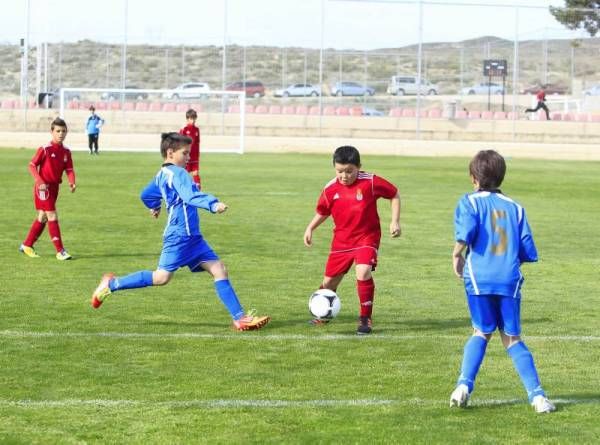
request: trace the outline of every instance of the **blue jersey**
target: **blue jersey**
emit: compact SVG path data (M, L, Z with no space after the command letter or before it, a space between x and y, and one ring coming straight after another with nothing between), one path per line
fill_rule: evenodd
M161 207L161 203L164 199L168 216L163 238L167 238L171 235L180 236L201 236L200 227L200 222L197 209L201 208L214 213L218 199L212 195L200 192L187 171L183 168L168 163L163 165L154 178L141 193L141 198L144 204L150 209L157 209Z
M469 295L484 295L488 294L518 297L523 278L519 268L522 262L537 262L537 252L529 225L523 207L504 195L499 191L480 191L467 194L459 200L455 213L455 240L464 243L468 246L463 275L466 291Z
M100 127L104 124L104 120L97 115L94 114L89 117L86 123L86 131L88 135L92 135L99 134L100 130Z

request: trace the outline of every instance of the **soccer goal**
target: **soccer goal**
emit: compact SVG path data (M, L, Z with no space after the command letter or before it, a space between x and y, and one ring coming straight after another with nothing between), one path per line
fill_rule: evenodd
M85 134L85 127L93 105L96 114L104 120L101 129L101 150L111 151L157 151L160 143L160 133L165 132L178 131L186 125L186 110L194 109L198 116L196 123L201 133L201 152L215 152L244 153L244 136L246 107L244 91L204 91L191 94L177 94L175 90L153 89L136 89L62 88L51 105L58 106L60 115L67 123L71 134L78 132ZM83 139L70 137L70 147L83 150L88 144Z

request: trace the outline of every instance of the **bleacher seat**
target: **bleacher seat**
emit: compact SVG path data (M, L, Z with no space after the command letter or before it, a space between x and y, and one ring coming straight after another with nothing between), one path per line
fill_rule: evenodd
M265 105L257 105L255 109L255 114L267 114L268 112L268 107Z
M412 108L404 108L403 110L402 108L401 115L403 117L415 117L416 115L416 110Z
M562 113L558 112L555 112L551 113L551 119L555 121L562 121L563 119Z
M239 113L240 111L240 106L238 105L231 105L229 106L228 107L228 113Z
M309 109L309 115L318 115L320 114L320 110L319 106L311 106Z
M69 101L67 104L67 108L72 110L77 109L79 109L79 103L76 101ZM4 109L4 106L3 107Z
M352 116L362 116L363 110L363 108L359 106L354 106L349 108L349 114Z
M495 112L489 111L483 111L481 114L481 119L485 119L489 120L493 119L494 113Z
M251 104L246 104L244 109L246 114L253 114L255 109L255 106Z
M135 111L148 111L148 104L144 102L137 102L135 106Z
M402 115L402 108L398 107L394 107L390 109L389 114L390 117L401 117Z
M564 113L562 117L563 117L563 121L573 121L575 120L575 116L574 113L568 112L566 113Z
M299 115L307 115L309 111L309 109L308 107L303 105L300 105L296 107L296 114Z
M126 111L133 111L135 108L135 104L132 102L125 102L123 105L123 110Z
M15 105L15 101L10 99L3 99L0 104L2 109L13 109Z
M107 108L107 103L103 101L98 101L100 102L95 103L95 106L96 110L106 110Z
M336 114L336 108L333 106L325 106L323 109L323 115L325 115L332 116Z
M587 122L590 120L590 116L589 113L580 113L582 112L575 114L575 120L581 122Z
M422 118L428 118L429 116L429 111L426 109L420 109L419 112L419 117Z
M495 111L493 115L493 119L500 120L505 120L507 116L505 111Z
M154 112L161 111L162 105L160 102L151 102L149 106L149 111Z
M189 104L183 103L178 103L176 106L176 111L182 113L186 113L189 108L190 108Z
M203 112L203 105L198 103L194 104L189 104L188 109L192 109L199 113Z
M428 117L431 118L441 118L442 116L442 109L438 108L433 108L429 110Z
M121 109L121 105L120 101L113 101L109 103L110 110L119 110ZM89 108L89 107L90 106L86 107Z
M281 114L281 106L277 105L273 105L269 106L269 114Z
M468 118L471 119L480 119L481 117L482 116L480 111L474 110L468 112Z
M468 117L468 112L464 110L456 110L455 117L455 119L467 119Z
M165 103L162 107L162 111L165 112L172 112L176 111L176 105L173 103Z
M596 114L592 114L590 117L590 121L593 122L600 122L600 115Z
M340 106L338 107L337 107L335 111L336 115L341 116L347 116L349 115L349 111L348 107Z
M295 114L296 114L296 110L295 106L291 105L287 105L282 107L282 114L288 115Z

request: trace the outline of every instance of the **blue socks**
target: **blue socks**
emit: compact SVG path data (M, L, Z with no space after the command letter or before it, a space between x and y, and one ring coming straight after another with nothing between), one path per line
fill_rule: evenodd
M151 286L153 285L152 272L150 271L140 271L127 275L123 277L116 277L109 281L109 287L112 292L127 289L131 289Z
M215 289L218 296L229 312L234 320L238 320L244 315L244 311L232 286L228 278L223 280L219 280L214 282Z
M488 343L487 340L479 336L471 336L465 345L461 372L457 384L465 384L468 388L470 394L473 390L474 382L485 355L486 349Z
M523 384L527 392L530 403L534 397L538 395L546 395L541 387L541 386L532 355L524 343L521 341L507 349L508 354L512 360L515 368L520 377Z

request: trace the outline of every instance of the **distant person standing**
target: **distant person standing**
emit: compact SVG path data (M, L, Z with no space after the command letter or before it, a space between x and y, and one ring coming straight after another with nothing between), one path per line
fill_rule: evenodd
M542 86L536 95L537 102L537 106L535 108L531 109L529 108L525 110L525 113L532 112L537 112L540 108L544 110L545 111L547 120L551 120L549 114L549 110L546 104L545 105L546 98L546 94Z
M95 108L92 104L89 109L91 113L87 121L86 126L86 131L88 135L88 143L90 154L94 154L98 155L98 142L99 138L100 130L105 121L99 116L95 112Z
M200 189L201 181L199 174L200 143L200 129L196 126L197 114L196 110L189 108L186 113L186 126L181 129L179 133L192 139L192 142L190 146L190 155L189 160L185 167L185 168L192 177L193 181Z

